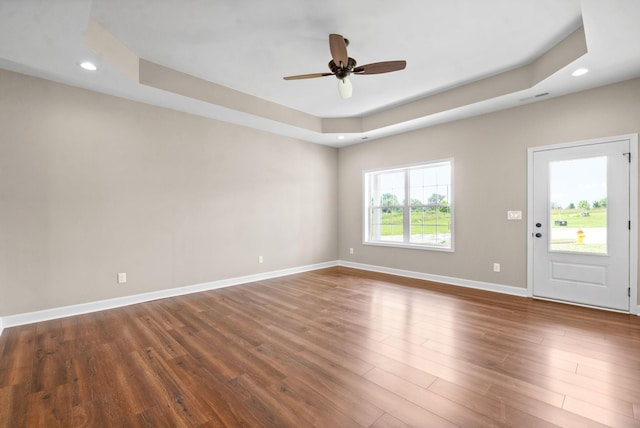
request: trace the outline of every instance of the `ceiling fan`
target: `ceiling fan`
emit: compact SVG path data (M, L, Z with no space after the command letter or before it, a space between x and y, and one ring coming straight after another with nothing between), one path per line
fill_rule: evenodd
M373 63L361 66L357 66L356 60L348 56L347 51L349 40L338 34L329 34L329 45L332 58L328 65L331 72L299 75L283 77L286 80L293 80L313 78L333 75L337 77L339 81L338 87L339 93L342 98L349 98L352 94L352 86L349 77L352 74L358 75L373 74L379 74L401 70L406 67L406 61L402 60L394 61L389 61Z

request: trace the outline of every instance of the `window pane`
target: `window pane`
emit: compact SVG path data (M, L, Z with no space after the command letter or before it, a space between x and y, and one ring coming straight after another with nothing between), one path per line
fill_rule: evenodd
M578 252L600 254L607 254L607 156L598 157L551 162L549 167L550 179L550 251L563 252Z
M402 208L372 208L370 231L371 233L370 240L382 241L403 242L403 225L404 221L403 210Z
M374 206L400 206L404 204L405 195L404 172L398 172L377 174L374 178L374 185L375 189L374 198Z
M450 187L451 189L451 169L449 163L444 164L437 164L420 168L415 168L410 171L410 201L411 205L443 204L448 204L451 200Z
M411 213L411 228L410 243L427 244L437 246L451 247L451 239L450 214L448 207L424 207L420 208L412 208Z

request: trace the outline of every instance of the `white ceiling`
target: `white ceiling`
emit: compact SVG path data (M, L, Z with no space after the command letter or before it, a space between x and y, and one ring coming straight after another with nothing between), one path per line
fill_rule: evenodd
M54 0L0 0L0 67L101 92L236 123L336 147L378 137L534 101L533 96L546 91L552 97L640 76L640 0L398 0L301 1L287 0ZM96 21L139 58L320 118L362 118L440 93L528 64L583 25L589 52L531 88L464 106L361 132L347 132L345 140L336 140L337 134L296 126L229 106L203 101L137 83L110 62L87 47L84 38L90 18ZM315 79L284 81L283 76L328 71L329 52L328 33L339 33L350 40L349 53L360 65L380 61L404 59L408 62L406 70L386 74L352 77L353 97L344 101L338 96L336 79L331 76ZM88 58L100 67L97 72L86 72L77 65ZM590 69L590 73L578 79L569 74L581 65Z

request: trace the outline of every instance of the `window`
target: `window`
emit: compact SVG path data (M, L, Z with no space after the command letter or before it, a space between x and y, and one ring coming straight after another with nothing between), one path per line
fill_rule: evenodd
M397 168L364 172L364 244L370 244L453 251L452 170L452 160L444 160Z

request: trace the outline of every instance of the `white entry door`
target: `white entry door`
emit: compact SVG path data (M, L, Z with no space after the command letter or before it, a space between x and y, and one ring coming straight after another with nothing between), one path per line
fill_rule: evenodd
M533 188L531 217L532 227L532 272L533 296L625 311L630 310L630 167L631 145L630 140L617 140L576 146L533 150Z

